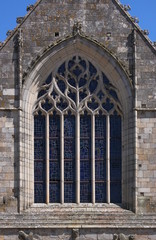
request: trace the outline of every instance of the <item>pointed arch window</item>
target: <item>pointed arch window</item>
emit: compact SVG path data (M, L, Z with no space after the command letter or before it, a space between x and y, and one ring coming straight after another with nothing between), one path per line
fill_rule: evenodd
M121 109L120 104L115 87L110 82L103 72L96 67L88 60L79 56L73 56L72 58L64 61L56 71L52 72L40 88L34 110L34 203L41 203L121 203L121 154Z

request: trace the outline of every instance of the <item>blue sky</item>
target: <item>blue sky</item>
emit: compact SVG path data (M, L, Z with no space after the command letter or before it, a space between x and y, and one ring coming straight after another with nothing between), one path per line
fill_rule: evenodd
M29 4L33 4L37 1L35 0L7 0L3 1L1 0L0 11L0 41L4 41L6 37L6 32L15 28L17 24L16 23L16 18L22 16L26 15L26 8ZM156 41L156 0L120 0L122 4L128 4L132 7L130 12L131 16L135 16L139 18L140 22L139 21L139 26L143 29L148 29L150 33L149 37L152 41ZM77 1L79 0L74 0Z

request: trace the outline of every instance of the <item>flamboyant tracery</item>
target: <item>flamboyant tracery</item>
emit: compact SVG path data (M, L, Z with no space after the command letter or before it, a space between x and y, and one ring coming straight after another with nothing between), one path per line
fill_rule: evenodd
M121 202L121 109L120 104L115 87L110 82L103 72L96 67L88 60L80 56L74 56L61 64L59 68L52 72L40 88L34 110L34 175L35 203L96 203L109 202L117 203Z

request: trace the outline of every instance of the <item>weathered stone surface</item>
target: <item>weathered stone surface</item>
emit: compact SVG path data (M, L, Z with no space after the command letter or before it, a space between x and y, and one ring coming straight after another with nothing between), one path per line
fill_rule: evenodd
M17 240L20 228L25 234L25 239L34 239L29 233L33 232L34 236L38 235L45 240L56 239L60 240L83 239L112 240L115 233L120 240L120 232L126 236L135 235L136 240L156 240L156 216L156 49L146 36L147 32L142 32L135 23L137 19L132 18L127 12L129 7L120 5L118 0L82 0L78 1L70 0L39 0L34 6L30 5L27 9L28 13L26 17L18 19L18 28L13 32L9 30L7 40L0 44L0 214L0 240ZM123 109L122 164L122 207L105 204L85 204L81 205L71 204L65 207L60 204L56 205L42 206L33 205L34 201L34 175L33 170L34 166L33 157L34 153L33 142L33 116L32 111L38 90L44 81L46 76L67 58L76 53L86 56L106 72L119 94Z

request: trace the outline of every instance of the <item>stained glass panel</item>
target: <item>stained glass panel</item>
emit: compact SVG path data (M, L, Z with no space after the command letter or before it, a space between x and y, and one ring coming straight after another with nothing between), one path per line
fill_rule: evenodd
M49 142L50 144L50 151L49 149L50 153L50 159L57 160L61 159L60 158L60 140L58 137L57 139L51 138Z
M50 182L49 191L50 189L50 203L59 203L60 201L60 182L52 182L54 183Z
M80 202L83 203L90 203L91 201L91 183L90 181L88 182L81 182L80 185Z
M37 203L44 203L45 201L45 174L46 176L45 169L45 164L46 166L45 159L45 116L44 116L40 114L35 116L34 117L34 202Z
M50 180L50 202L53 203L58 203L60 200L60 118L58 115L54 114L55 115L49 116L49 148L50 166L50 170L49 174Z
M38 98L35 111L41 107L39 115L34 117L34 173L35 195L35 202L45 202L45 181L46 171L45 173L46 146L45 131L46 133L45 118L42 114L43 109L53 115L49 115L49 159L50 161L49 170L50 184L49 182L50 196L50 203L60 202L60 150L61 139L60 132L60 113L64 114L68 111L68 107L71 107L71 113L64 115L64 177L64 198L66 203L75 202L75 180L76 175L75 162L75 139L76 119L72 114L78 111L84 112L80 118L80 202L88 203L91 202L91 171L91 151L93 147L91 145L92 141L91 136L91 116L87 114L88 108L91 113L100 107L98 115L95 116L95 198L97 203L106 202L106 117L102 115L107 111L111 114L114 108L119 109L115 101L119 101L115 88L104 73L99 71L91 62L78 56L74 56L73 58L62 63L54 77L50 74L42 86L38 94ZM121 202L121 118L116 113L110 117L110 158L111 202Z
M96 182L95 187L96 191L95 189L95 201L98 203L105 203L106 201L106 183L104 182Z
M80 177L81 181L87 181L91 179L91 165L89 161L82 161L81 159L80 166L80 173L81 173Z
M34 202L37 203L45 203L45 183L41 183L35 182L34 195L35 196L34 199L35 197Z
M95 198L97 203L105 202L106 200L106 116L101 115L97 115L95 118L95 190L96 194Z
M106 181L106 162L104 161L98 160L100 161L96 160L95 163L95 177L96 181Z
M34 159L37 160L41 160L42 158L42 161L45 157L45 140L44 138L40 139L36 138L34 140Z
M60 162L58 161L50 161L50 181L59 181L60 177Z
M60 117L57 115L51 116L50 114L49 121L49 134L50 138L53 137L53 138L56 137L60 137Z
M81 138L90 138L91 134L91 119L90 115L85 114L84 116L82 115L80 119L80 132Z
M34 176L35 182L40 182L38 181L43 182L44 182L45 178L45 162L43 161L35 161L34 164Z
M69 114L64 116L64 199L65 203L75 202L75 116Z
M80 202L84 203L85 202L91 202L91 138L91 119L90 115L85 114L83 117L83 114L80 118Z
M65 161L64 164L64 181L67 181L65 182L70 181L74 181L75 175L75 165L73 161Z
M35 115L34 118L34 136L35 138L39 137L44 138L45 132L45 117L42 115Z
M116 203L120 203L121 201L121 118L119 115L115 114L110 116L110 158L110 171L111 189L111 202Z
M65 182L64 187L64 191L65 193L64 198L64 202L67 203L74 203L75 201L75 186L73 182L69 183L71 182Z

